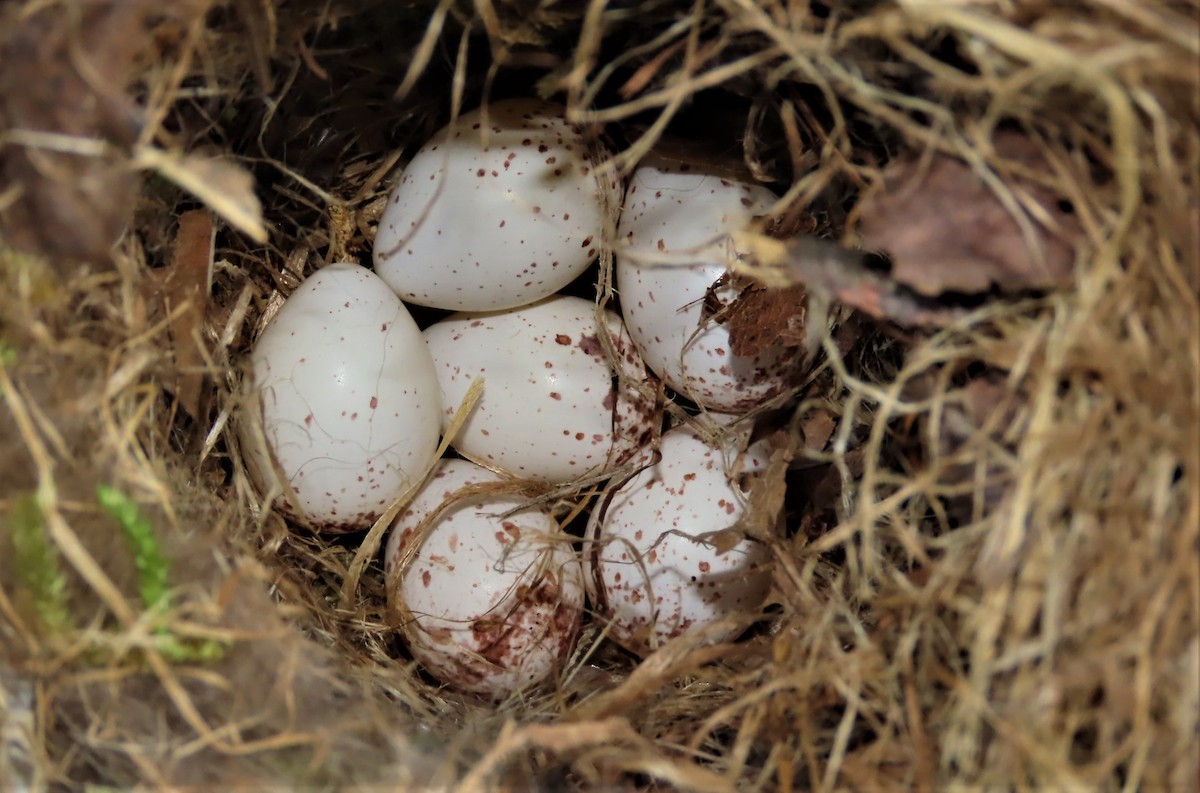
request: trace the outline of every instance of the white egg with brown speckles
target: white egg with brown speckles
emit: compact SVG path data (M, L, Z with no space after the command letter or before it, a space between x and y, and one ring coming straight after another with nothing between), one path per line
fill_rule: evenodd
M489 486L504 483L504 478L469 461L450 459L441 461L420 493L400 516L386 546L385 561L390 593L404 618L401 629L412 655L429 673L457 689L497 700L545 680L566 662L582 621L584 598L581 566L569 536L560 531L548 512L531 508L505 517L499 516L522 505L514 494L463 492L470 485ZM427 517L446 506L417 546L417 530ZM412 560L401 570L401 560L411 554Z
M479 311L509 308L532 303L565 287L597 259L603 227L606 192L617 189L611 180L601 178L593 168L588 143L577 129L565 122L563 107L531 98L491 102L485 109L465 113L419 150L393 190L379 224L374 250L375 269L406 302L445 309Z
M764 471L770 457L761 442L738 454L733 446L716 449L685 425L662 434L659 459L647 448L641 458L649 466L605 495L590 516L585 547L586 581L598 616L607 623L610 637L633 652L644 656L675 636L710 626L727 615L750 613L760 606L769 588L769 551L762 543L746 538L722 554L702 536L734 526L743 512L748 479ZM722 632L713 629L712 642L733 638L737 627Z
M290 485L296 500L281 496L278 503L286 513L319 531L342 532L366 529L414 479L422 476L434 460L440 430L441 398L434 365L420 331L402 302L376 275L354 264L331 264L308 277L285 301L254 345L251 358L254 393L261 407L262 427L268 449L263 447L250 419L239 423L242 449L251 475L263 492L270 490L278 470Z
M631 384L647 379L646 370L615 312L604 311L618 359L610 363L597 331L596 306L590 301L570 296L553 296L533 305L501 312L455 314L434 324L424 331L441 386L446 427L477 376L484 379L483 395L454 440L454 447L467 457L524 478L561 483L604 470L629 458L653 434L655 415L654 399L614 377L619 370Z
M794 352L771 346L754 356L734 356L728 326L713 315L719 306L734 301L738 292L723 281L733 260L730 244L720 236L747 228L754 216L768 211L776 198L767 188L702 173L678 162L641 165L631 179L618 229L616 280L624 320L647 365L679 394L714 411L741 413L784 391Z

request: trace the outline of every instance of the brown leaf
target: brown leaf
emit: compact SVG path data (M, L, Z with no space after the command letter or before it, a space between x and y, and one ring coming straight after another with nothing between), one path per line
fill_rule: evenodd
M97 260L104 259L127 222L135 190L135 178L116 158L103 151L103 143L131 144L136 133L132 106L121 93L132 67L142 12L136 4L80 7L78 27L69 23L67 15L49 8L22 19L20 4L9 4L0 17L0 129L15 129L35 133L22 145L5 147L0 157L0 184L17 187L16 201L0 203L0 220L6 237L16 246L40 252ZM99 138L100 146L90 153L69 153L65 138L56 152L47 133L90 140ZM100 94L80 75L74 64L84 58L108 92ZM44 143L35 137L41 132Z
M156 170L160 175L193 194L226 221L258 243L265 243L269 237L263 221L261 204L255 192L254 178L249 172L231 160L197 153L179 154L147 146L138 149L133 163L139 167Z
M739 267L740 272L770 287L778 289L803 284L806 288L810 305L814 298L833 298L876 319L888 319L904 325L939 326L951 322L966 313L963 307L943 303L935 298L922 295L869 268L865 253L844 248L831 241L802 235L786 240L778 240L748 232L734 234L735 243L748 263Z
M129 169L125 152L138 136L140 117L125 88L155 41L147 32L148 19L157 14L185 16L204 13L209 0L162 4L153 0L100 0L71 4L69 14L61 4L43 4L36 12L30 3L0 3L0 131L19 131L20 139L0 151L0 230L11 245L44 254L95 261L107 261L112 246L127 226L137 189L137 176Z
M1076 218L1058 205L1062 196L1034 181L1010 173L1001 179L1014 194L1037 204L1050 222L1048 227L1026 213L1033 235L1033 250L1016 219L999 197L966 162L940 153L926 167L916 156L895 161L884 169L885 187L865 198L859 207L859 229L866 247L886 251L892 259L892 279L928 297L945 292L980 293L995 287L1007 292L1068 286L1072 280L1076 245L1083 235ZM998 133L993 144L998 155L1035 171L1049 170L1035 140L1015 133Z
M804 443L806 449L819 452L824 450L828 442L832 436L837 426L837 422L832 412L823 408L817 408L804 418L801 426L803 431Z
M193 210L182 214L179 219L179 231L175 240L171 264L161 282L160 288L168 315L176 312L169 325L177 376L176 397L181 407L194 417L199 417L201 387L203 383L205 357L200 346L211 281L214 247L214 223L211 213L205 210Z

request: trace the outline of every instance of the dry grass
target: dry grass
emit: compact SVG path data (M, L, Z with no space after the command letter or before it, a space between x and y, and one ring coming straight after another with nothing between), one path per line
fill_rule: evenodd
M840 3L648 0L639 6L481 0L465 3L192 3L172 19L147 19L132 85L150 121L134 143L110 140L102 127L52 138L15 128L0 96L0 157L34 151L33 163L146 162L138 153L225 153L256 178L256 199L234 180L221 182L235 212L261 212L270 236L262 246L227 226L216 235L208 306L190 332L156 276L174 261L174 223L195 201L161 176L147 176L110 267L24 254L0 248L0 634L0 783L10 788L253 786L743 790L1020 789L1186 790L1200 787L1200 126L1200 8L1195 3L1127 0ZM771 539L777 564L769 620L738 644L709 646L685 637L637 664L589 628L558 686L493 707L441 690L411 666L397 640L378 562L355 568L356 540L307 537L261 505L242 468L232 427L244 398L238 369L258 325L305 273L329 261L366 257L380 204L399 161L452 114L489 96L538 90L563 96L574 120L608 125L620 174L668 133L784 188L780 214L816 212L852 243L855 202L895 154L947 152L968 162L1034 235L1036 225L989 142L998 128L1019 130L1037 142L1051 167L1031 177L1069 200L1086 233L1073 288L1054 294L995 298L936 333L865 324L853 350L826 343L827 359L782 424L801 442L816 415L833 419L829 443L803 452L816 487L789 507L789 532ZM96 486L113 486L138 501L169 561L170 600L149 608L138 600L138 571L120 525L97 505ZM179 381L204 375L193 413L171 395ZM183 371L172 350L189 331L204 352ZM60 6L31 1L4 13L10 25ZM0 183L0 212L22 200L24 185Z

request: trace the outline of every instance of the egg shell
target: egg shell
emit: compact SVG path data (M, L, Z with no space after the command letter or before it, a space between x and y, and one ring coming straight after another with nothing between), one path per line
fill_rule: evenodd
M433 525L394 591L413 618L401 627L413 656L428 672L457 689L497 700L542 681L565 664L582 620L584 597L581 565L568 536L560 531L547 511L526 510L504 518L497 517L522 503L514 497L495 493L468 497L453 504ZM467 485L503 482L500 476L467 460L441 460L429 481L398 520L385 549L385 565L390 581L419 524Z
M563 120L563 107L535 99L495 101L487 106L486 126L480 110L471 111L440 132L415 155L391 194L380 222L374 246L375 269L403 299L416 304L452 310L495 310L529 304L558 291L580 275L597 257L604 224L605 190L614 189L610 180L601 180L592 167L588 145L580 133Z
M255 344L251 355L253 384L262 412L263 428L270 452L253 439L249 423L242 422L242 443L251 476L265 493L274 480L271 453L299 500L278 502L285 513L318 531L343 532L366 529L415 478L423 475L434 459L440 429L441 397L433 362L420 331L401 300L371 271L353 264L330 264L309 277L287 298Z
M484 392L473 413L455 437L454 446L467 457L497 467L519 477L562 483L625 461L653 434L656 413L653 400L614 381L614 364L610 364L597 333L595 307L593 302L570 296L553 296L533 305L502 312L456 314L430 326L425 333L441 385L446 426L475 378L484 377ZM634 383L647 377L645 369L615 312L604 313L620 356L615 365Z
M710 625L726 615L756 610L768 592L770 580L766 567L770 557L767 547L747 538L723 554L695 537L734 526L744 510L744 496L737 479L764 471L770 457L760 442L739 456L732 450L711 447L689 427L678 427L661 435L660 459L605 496L590 516L585 547L586 579L595 608L615 641L641 656L649 653L669 639ZM710 637L713 642L733 638L732 631ZM654 458L651 450L643 452L643 462ZM744 438L746 433L733 433L734 438ZM734 464L732 481L727 471Z
M706 319L713 309L705 307L709 292L726 273L734 258L729 243L717 240L721 235L747 228L755 215L766 213L776 200L768 189L690 170L686 164L661 163L641 166L632 176L618 230L616 283L625 322L648 367L681 395L714 411L741 413L784 391L792 355L780 347L769 347L756 356L734 356L727 325ZM721 303L730 303L738 296L736 290L720 284L711 293Z

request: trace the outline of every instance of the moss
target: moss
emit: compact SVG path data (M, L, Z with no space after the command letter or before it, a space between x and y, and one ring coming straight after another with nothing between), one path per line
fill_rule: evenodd
M170 560L162 549L150 520L144 515L136 502L115 488L101 485L97 487L97 497L101 506L120 526L133 555L138 576L138 588L143 607L149 611L165 610L170 602ZM206 639L196 640L176 636L166 625L156 629L156 649L169 660L182 663L215 661L223 657L226 647L222 642Z
M101 506L120 526L134 556L138 577L139 592L144 607L149 610L164 606L167 600L169 571L170 565L155 536L152 524L141 512L136 502L116 489L100 485L97 489L97 497Z
M16 497L8 514L7 526L19 580L31 597L39 628L45 634L61 634L70 629L72 623L68 606L67 579L61 565L56 547L48 540L44 518L33 493L25 493Z

